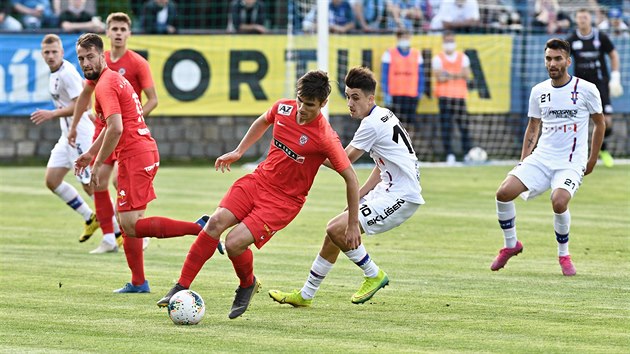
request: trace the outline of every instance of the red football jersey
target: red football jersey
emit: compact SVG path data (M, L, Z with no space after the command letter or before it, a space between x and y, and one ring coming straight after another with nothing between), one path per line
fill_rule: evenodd
M98 120L104 121L113 114L122 114L123 132L115 151L120 161L143 152L152 151L157 150L157 145L144 121L140 99L129 82L121 75L113 71L108 68L104 68L98 80L95 90L95 98L96 96L95 108Z
M327 120L321 114L312 122L302 125L298 124L296 119L297 111L297 104L295 99L281 99L274 104L266 114L267 121L273 124L273 136L267 157L257 168L255 172L260 183L267 185L303 203L318 171L324 160L329 159L338 173L351 165L337 134L332 128Z
M127 50L123 56L118 61L114 62L111 61L111 51L107 50L105 54L106 63L110 69L119 73L125 77L131 84L134 90L140 99L142 98L142 93L143 89L149 88L154 86L149 64L141 55L131 50ZM104 126L104 124L98 120L95 123L95 131L94 140L99 135ZM94 82L90 80L86 80L88 85L95 86Z

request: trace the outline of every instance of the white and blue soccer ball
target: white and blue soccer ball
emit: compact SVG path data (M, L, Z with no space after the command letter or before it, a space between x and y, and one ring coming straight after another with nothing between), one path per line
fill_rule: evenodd
M487 161L487 153L483 148L479 147L474 147L469 150L465 157L465 162L477 164L482 163Z
M174 323L178 325L194 325L199 323L202 319L205 313L205 304L201 296L194 291L187 289L178 292L174 295L171 298L168 305L168 312L169 316Z

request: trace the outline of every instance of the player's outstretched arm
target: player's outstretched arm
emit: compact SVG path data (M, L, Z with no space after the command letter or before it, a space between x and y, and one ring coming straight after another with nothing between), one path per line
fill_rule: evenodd
M521 161L531 154L536 146L539 137L541 122L541 118L530 117L529 120L524 137L521 156Z
M68 140L70 145L74 147L76 139L77 133L76 129L84 112L88 109L90 102L91 96L94 91L94 87L90 85L85 84L82 91L76 100L74 105L72 122L68 132Z
M590 115L592 120L594 124L594 128L592 133L591 146L590 153L586 168L585 175L587 175L591 173L595 167L604 137L605 132L606 128L605 118L602 112Z
M236 149L221 156L215 161L215 171L221 169L221 172L231 171L230 166L233 162L239 160L242 156L255 142L259 140L271 124L266 119L266 113L264 113L254 121Z
M351 249L355 249L361 244L360 234L361 234L358 217L359 197L358 179L352 166L350 166L339 173L344 179L346 186L347 203L348 207L348 222L346 230L346 245Z

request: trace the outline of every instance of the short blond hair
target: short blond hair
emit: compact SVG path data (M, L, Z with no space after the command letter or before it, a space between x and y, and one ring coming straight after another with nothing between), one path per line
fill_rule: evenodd
M116 12L109 14L106 20L106 24L108 29L109 27L111 22L115 21L118 22L122 22L126 23L131 29L132 23L131 19L126 13L120 12Z
M58 35L54 34L48 34L44 36L41 43L42 45L47 44L59 43L63 47L61 39Z

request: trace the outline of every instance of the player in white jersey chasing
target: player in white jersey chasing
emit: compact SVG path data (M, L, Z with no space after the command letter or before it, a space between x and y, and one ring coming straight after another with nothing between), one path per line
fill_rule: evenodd
M390 110L375 105L376 81L371 71L363 66L351 69L345 78L345 92L351 118L362 120L353 138L345 150L351 162L355 161L368 151L376 164L371 174L359 191L360 197L359 219L362 233L373 235L383 233L398 226L411 217L424 202L419 181L418 161L409 137L399 120ZM389 283L388 275L375 264L361 242L356 249L350 249L344 236L348 220L348 212L344 211L329 221L323 245L311 268L309 275L302 289L291 292L269 291L270 297L277 302L298 307L310 306L319 286L335 263L340 251L363 270L365 279L361 287L351 298L352 303L358 304L366 302L380 289Z
M571 64L570 44L565 40L553 38L547 41L545 48L545 63L550 79L542 82L532 88L529 103L529 122L525 133L520 162L507 176L496 193L496 200L498 220L504 234L505 244L491 265L491 270L496 271L504 267L510 258L522 252L524 246L517 239L515 224L515 206L513 200L520 195L526 200L541 194L551 188L551 201L554 214L554 229L558 246L559 262L564 276L571 276L577 274L568 250L569 232L571 219L568 204L581 184L583 176L591 173L595 167L605 132L605 121L599 92L594 84L568 74L567 69ZM588 149L588 133L589 117L594 123L591 142L590 155Z
M84 230L81 237L91 235L100 227L96 217L88 205L83 200L76 189L63 179L69 170L74 169L74 162L79 155L91 147L91 138L94 132L94 125L88 116L87 112L83 113L79 124L77 142L75 147L70 146L67 137L68 130L71 124L75 101L82 90L82 79L75 67L69 62L63 59L64 52L61 40L57 35L49 34L43 38L41 45L42 57L50 69L51 73L49 80L49 91L52 97L55 108L51 110L37 110L31 114L31 121L37 125L49 120L59 118L62 134L52 151L48 162L45 179L47 187L69 206L82 216L85 221ZM90 173L87 169L83 174L76 177L82 184L85 191L91 198L93 191L89 184L90 180Z

